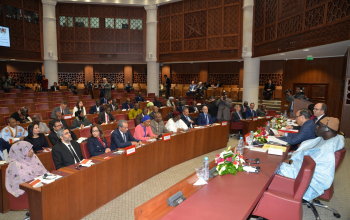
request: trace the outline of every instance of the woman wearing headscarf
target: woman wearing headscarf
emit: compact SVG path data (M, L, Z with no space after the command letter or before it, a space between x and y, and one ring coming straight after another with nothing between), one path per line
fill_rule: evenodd
M138 140L146 140L153 139L157 137L152 131L151 127L150 126L151 120L149 116L147 115L146 115L142 118L141 123L142 124L137 125L137 127L135 129L134 138Z
M91 125L91 122L85 117L83 112L79 110L75 112L75 118L71 126L71 129L78 128L82 127L81 126L81 125L86 126L87 126Z
M34 122L28 125L28 136L24 138L24 141L26 141L33 145L32 149L36 152L40 150L44 150L44 146L45 148L49 148L49 145L45 136L43 133L40 133L39 123L38 122Z
M174 99L173 97L169 97L169 98L167 102L167 107L175 106Z
M28 142L24 141L20 141L12 145L9 154L8 159L9 165L6 171L5 185L8 192L16 197L23 195L25 191L21 190L19 187L20 184L31 180L48 172L44 167L41 162L35 154L32 148L33 145Z

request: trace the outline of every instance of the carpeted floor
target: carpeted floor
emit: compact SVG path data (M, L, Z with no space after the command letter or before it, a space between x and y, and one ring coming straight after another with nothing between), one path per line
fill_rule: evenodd
M195 167L201 166L204 157L208 156L210 161L214 159L217 153L221 153L222 149L201 156L188 161L171 168L155 176L130 190L84 218L84 220L130 220L134 219L134 209L178 182L194 172ZM340 168L336 174L334 183L335 189L335 193L330 202L323 202L326 204L337 209L340 214L342 220L350 220L350 173L347 169L350 165L350 140L348 137L345 141L345 147L348 149L344 160ZM11 211L5 214L0 214L0 219L13 220L20 220L25 218L25 211ZM331 212L319 207L316 207L322 220L336 219ZM304 211L303 220L314 220L315 218L310 208L304 207ZM227 146L233 146L237 144L237 139L230 138Z

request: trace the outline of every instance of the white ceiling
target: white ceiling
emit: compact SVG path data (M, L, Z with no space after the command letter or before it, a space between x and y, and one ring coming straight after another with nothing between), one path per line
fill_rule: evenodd
M170 3L174 2L183 1L181 0L57 0L57 2L66 3L80 3L99 4L112 4L124 5L141 6L152 5L157 4L158 5Z

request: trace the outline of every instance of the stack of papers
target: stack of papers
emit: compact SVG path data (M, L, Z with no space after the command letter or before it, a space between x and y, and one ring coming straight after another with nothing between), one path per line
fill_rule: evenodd
M79 143L79 144L86 140L87 140L87 138L81 137L76 141Z
M62 178L62 176L54 174L49 173L48 172L46 177L45 178L45 174L38 177L33 180L40 180L40 182L47 184L51 183L58 179ZM34 185L33 187L35 188L37 187L41 187L39 186Z
M149 142L154 142L158 140L156 139L150 139L145 141Z
M84 159L84 160L80 162L80 165L84 167L89 167L93 165L94 163L93 164L92 160Z
M284 152L286 152L287 147L286 149L286 147L273 145L266 144L261 148L266 149L279 149L283 151Z
M284 127L279 130L283 132L297 133L300 131L298 130L291 129L287 129Z
M274 143L282 145L288 145L288 142L284 141L279 139L274 136L268 136L267 138L268 142Z
M255 151L266 153L267 149L263 149L258 147L251 147L250 150Z

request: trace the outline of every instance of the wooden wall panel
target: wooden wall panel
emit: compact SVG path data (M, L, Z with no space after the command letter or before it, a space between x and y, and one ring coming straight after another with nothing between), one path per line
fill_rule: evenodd
M338 107L339 109L339 102L341 83L342 79L343 61L343 57L335 57L337 58L332 58L314 59L313 61L299 60L292 60L284 61L283 84L282 91L289 89L293 89L293 84L299 83L318 84L328 84L328 91L327 95L328 103L326 103L328 107L327 115L334 117L340 117ZM290 103L287 103L284 93L282 96L281 109L282 111L287 110ZM292 94L296 94L294 90Z
M350 13L347 12L350 10L350 2L347 0L324 0L320 1L306 0L255 0L254 9L253 52L254 57L256 57L288 51L327 44L346 40L350 39Z
M240 77L240 68L241 62L211 62L213 63L209 63L209 81L212 85L218 82L219 81L225 85L239 85Z
M138 83L147 84L147 72L146 74L147 65L145 64L140 64L136 65L132 65L133 71L133 83Z
M275 84L275 86L282 86L283 78L283 62L285 61L261 61L260 64L260 71L259 84L260 86L264 86L267 82L268 84L268 80L271 79L273 84Z

